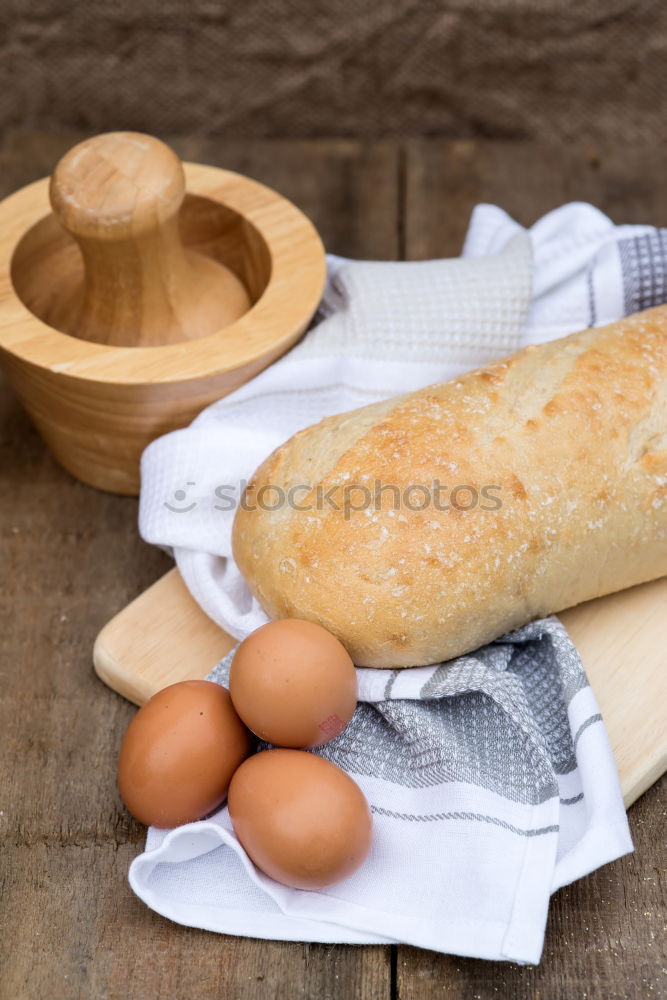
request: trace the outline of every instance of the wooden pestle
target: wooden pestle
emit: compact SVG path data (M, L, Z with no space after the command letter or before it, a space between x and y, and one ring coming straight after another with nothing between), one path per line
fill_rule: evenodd
M178 216L185 194L184 170L176 154L161 141L140 133L118 132L101 135L76 145L57 164L50 182L50 199L55 216L79 246L84 261L83 279L69 295L53 296L45 321L57 329L85 340L116 346L152 346L187 341L208 335L233 322L250 309L251 303L244 285L231 270L215 260L185 249L181 243Z
M89 485L130 495L139 492L139 463L142 450L159 435L188 424L205 406L238 388L291 347L304 332L320 300L326 274L324 249L312 224L294 205L257 181L214 166L181 162L163 143L138 133L115 133L91 139L74 148L59 163L52 178L42 178L0 201L0 363L40 433L64 468Z

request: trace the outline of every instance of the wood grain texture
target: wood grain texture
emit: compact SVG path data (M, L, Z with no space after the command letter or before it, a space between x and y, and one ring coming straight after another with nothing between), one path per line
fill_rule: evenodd
M130 861L141 849L145 832L124 810L115 789L116 758L122 735L135 709L100 683L92 669L92 645L101 625L171 567L166 554L141 542L136 532L137 504L133 499L99 493L72 479L55 463L4 380L0 377L0 810L0 996L4 1000L89 1000L93 997L107 1000L206 1000L220 997L271 998L357 996L377 1000L390 997L390 948L335 948L222 937L186 929L156 916L133 897L126 880ZM326 149L319 144L309 161L307 145L282 156L271 146L252 152L256 168L270 184L302 164L313 204L317 199L314 177L322 169L337 194L330 209L335 216L370 183L363 170L369 152L347 145L342 176L336 143L326 172ZM27 137L24 156L17 138L7 159L0 151L0 194L7 193L8 175L14 184L44 171L44 162L72 143L72 136L40 139ZM378 171L392 181L387 195L375 188L375 205L383 204L386 218L396 223L391 150L372 156L371 175ZM350 252L356 252L362 228L358 216L351 227ZM338 216L330 221L345 247L344 225ZM328 201L324 196L318 212L326 222ZM374 249L372 231L365 237L370 254ZM384 248L380 233L376 252Z
M522 1000L528 996L545 1000L649 997L665 992L663 919L667 903L667 886L657 838L665 809L667 782L663 776L628 812L637 852L558 892L551 906L543 959L536 969L441 956L401 946L396 957L396 995L399 1000L428 1000L432 997ZM459 254L473 207L482 201L501 205L522 224L529 225L546 212L568 200L588 200L610 215L615 222L646 222L667 226L667 192L662 181L664 157L659 145L591 147L582 142L559 148L549 143L415 140L404 146L402 175L405 210L403 253L408 260ZM664 733L664 708L659 731Z
M209 164L239 173L272 187L298 206L311 219L329 252L359 258L390 260L399 257L399 186L401 174L399 148L395 143L383 141L359 142L342 139L251 141L218 136L182 136L160 133L160 137L172 147L182 160ZM9 130L0 144L2 168L0 182L3 196L48 174L57 160L70 148L90 134L78 131L52 132L25 130Z
M187 341L208 335L233 323L252 307L248 290L240 277L218 259L185 248L179 220L187 190L183 165L174 151L155 137L135 132L111 132L78 143L61 158L52 171L49 195L54 217L78 246L83 265L82 273L72 266L66 276L72 284L61 283L57 295L48 297L52 309L40 316L47 324L70 335L99 343L135 347ZM43 293L36 278L34 292L37 302Z
M584 603L559 614L580 655L606 725L620 779L625 805L629 806L667 771L667 728L664 723L667 699L667 577L605 597Z
M646 998L664 993L664 783L649 790L629 811L637 852L558 893L552 904L543 963L536 969L439 956L410 948L394 949L395 976L389 949L287 944L218 936L179 927L153 914L133 897L125 881L129 862L141 848L143 831L126 816L114 791L114 755L134 709L97 680L91 666L92 643L102 624L172 566L165 554L140 542L136 533L136 501L99 493L73 481L54 463L8 388L0 383L0 537L3 597L0 607L0 873L0 996L4 999L103 1000L212 1000L221 996L249 998L338 997L481 1000ZM294 199L312 216L330 248L353 256L394 257L403 226L399 226L396 148L343 142L232 144L224 160L222 138L205 147L215 154L190 157L246 171ZM13 134L0 149L0 194L40 176L80 135ZM426 234L424 246L458 248L447 224L477 198L472 186L464 197L458 180L446 186L423 168L429 189L448 202ZM498 181L493 198L506 204L515 197L512 171L507 172L504 192ZM625 185L631 201L637 184L635 154L629 154ZM480 162L501 162L503 156L490 143L476 146ZM526 222L543 210L537 183L524 218ZM652 193L642 211L664 221L657 195ZM430 160L444 174L440 149ZM182 146L206 144L209 140L187 140Z
M203 679L236 642L212 621L191 597L178 571L174 567L107 623L95 640L93 661L97 675L109 687L137 705L142 705L157 692L168 685L182 680ZM165 622L164 628L155 627L155 621Z
M667 577L577 606L559 614L579 652L605 722L627 808L667 770L667 731L664 726L664 707L667 702L667 672L664 668L667 645ZM93 660L97 675L115 691L136 704L142 704L168 684L183 680L204 678L234 644L234 640L207 617L191 597L176 568L171 570L107 623L95 641Z
M665 969L664 924L666 885L664 864L660 859L663 848L667 782L664 778L634 805L628 814L636 852L558 891L551 900L544 951L539 966L523 966L440 955L411 947L399 946L396 964L396 1000L580 1000L643 1000L665 996Z
M3 1000L32 1000L49 997L53 1000L164 1000L236 997L246 1000L291 1000L295 997L362 997L366 1000L383 1000L389 996L389 947L344 948L253 940L223 936L177 926L150 911L127 889L127 869L140 847L137 841L64 843L61 837L51 842L3 845L4 875L0 949Z
M269 188L239 174L206 165L187 163L182 177L176 156L167 149L181 189L188 189L178 219L173 215L140 251L137 237L120 247L109 240L102 250L90 234L99 231L99 217L92 227L79 206L74 211L64 189L77 180L72 162L80 164L84 152L109 143L108 135L81 145L62 161L51 186L47 178L27 185L0 203L0 362L34 423L60 463L81 480L99 488L127 494L139 492L139 455L153 438L188 424L204 406L237 388L286 351L304 331L319 303L325 280L324 249L315 228L296 206ZM155 332L136 303L145 296L145 312L164 318L181 298L183 287L202 292L187 275L196 256L202 257L202 272L223 263L245 288L253 306L234 320L183 344L187 307L167 343L155 344ZM154 258L166 250L173 264L168 274L174 295L163 295L164 272L156 273ZM77 237L79 249L49 211L49 191L61 218ZM88 190L74 192L75 202L101 203ZM128 321L137 323L135 346L124 325ZM140 281L138 274L147 268L150 261L151 281ZM86 339L71 335L80 321ZM120 264L134 249L132 268ZM175 211L179 203L172 190L168 204ZM115 310L121 311L121 330L116 327ZM106 284L113 286L102 296L97 291Z
M667 226L667 199L662 181L664 170L664 145L658 143L634 147L628 144L596 145L580 140L566 146L556 144L506 141L489 142L470 140L412 140L405 145L403 164L405 215L403 252L408 260L459 255L474 205L485 202L499 205L523 225L531 225L543 214L571 200L589 201L609 215L615 223L646 223L658 226Z

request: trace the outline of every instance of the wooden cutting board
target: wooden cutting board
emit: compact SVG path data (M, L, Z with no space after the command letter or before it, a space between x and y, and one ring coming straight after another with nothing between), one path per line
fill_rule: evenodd
M667 577L663 579L582 604L559 615L579 651L605 721L618 768L626 808L667 770L667 726L665 716L667 701ZM100 633L94 647L94 666L99 677L114 690L139 705L163 687L184 679L202 679L236 642L205 615L189 594L178 572L174 568L111 620Z

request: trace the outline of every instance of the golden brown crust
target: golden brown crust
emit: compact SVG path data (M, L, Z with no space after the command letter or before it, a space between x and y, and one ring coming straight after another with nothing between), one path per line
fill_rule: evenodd
M276 512L238 509L234 527L234 555L255 596L271 617L294 616L320 622L340 638L358 665L392 668L438 662L470 650L534 618L667 574L667 307L659 307L596 330L589 330L516 354L455 379L406 396L327 419L295 435L262 463L248 489L250 501L261 486L311 486L298 492L298 505L320 507L306 512L285 504ZM431 490L427 508L418 510L405 505L405 490L419 483ZM477 490L478 504L465 511L474 494L460 490L449 510L435 509L434 481L441 483L440 506L450 500L453 487L467 485ZM344 510L345 489L353 507L364 500L363 491L351 492L354 485L369 488L372 500L364 511ZM484 488L503 501L499 510L484 509ZM415 488L407 494L412 505L428 496ZM328 490L339 510L321 500Z

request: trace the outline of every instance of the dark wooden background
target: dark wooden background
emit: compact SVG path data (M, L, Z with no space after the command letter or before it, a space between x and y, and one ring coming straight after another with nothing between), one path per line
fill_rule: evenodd
M148 910L132 895L126 879L129 862L142 848L144 832L125 812L115 790L115 755L134 708L99 683L91 667L92 643L103 623L171 566L166 556L137 538L137 501L99 493L71 479L55 465L6 385L0 383L0 557L2 596L0 615L0 994L4 1000L79 998L260 998L333 997L395 1000L533 998L551 1000L665 997L664 785L652 788L629 812L637 852L558 892L552 902L543 961L535 969L443 956L409 947L355 947L281 943L220 936L176 926ZM375 259L420 258L458 253L472 206L482 199L500 203L524 223L570 198L590 199L619 222L667 223L664 150L653 144L631 146L480 141L233 141L180 137L172 143L183 156L240 170L282 190L314 219L330 251ZM79 134L9 131L0 146L0 195L46 173Z

